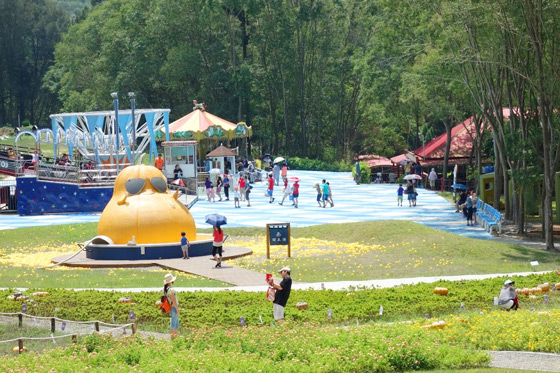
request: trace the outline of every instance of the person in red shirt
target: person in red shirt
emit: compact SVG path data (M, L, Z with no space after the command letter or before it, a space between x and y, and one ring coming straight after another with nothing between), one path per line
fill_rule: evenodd
M299 187L299 181L296 180L293 184L292 186L292 190L293 204L295 208L298 208Z
M269 174L268 183L268 187L267 192L269 196L269 203L271 203L274 201L273 194L274 184L274 180L272 174Z
M164 161L161 154L159 154L157 158L155 160L155 167L159 169L161 171L163 170L164 162Z
M222 257L222 252L223 252L222 248L223 244L224 234L223 230L218 226L214 226L213 229L213 243L212 254L217 263L216 262L215 268L221 267ZM218 253L219 257L216 256Z
M245 196L246 190L246 181L244 177L242 176L241 176L238 183L240 196L240 201L243 201Z

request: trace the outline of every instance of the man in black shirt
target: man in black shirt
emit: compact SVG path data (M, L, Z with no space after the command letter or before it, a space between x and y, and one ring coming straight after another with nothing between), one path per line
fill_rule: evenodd
M273 310L274 318L277 322L282 323L284 319L284 308L288 300L290 293L292 284L292 280L290 276L291 272L290 268L284 266L279 272L282 276L282 280L279 284L275 284L271 277L268 284L276 289L275 299L273 303Z

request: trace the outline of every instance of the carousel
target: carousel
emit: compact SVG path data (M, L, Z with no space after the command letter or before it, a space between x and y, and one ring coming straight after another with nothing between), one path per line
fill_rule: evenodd
M205 159L206 154L214 150L224 143L229 148L235 148L242 149L239 153L244 154L243 149L247 149L247 138L251 137L252 132L250 127L243 122L235 124L208 112L205 103L198 103L195 99L193 102L193 111L187 115L173 122L169 125L169 129L161 128L156 134L157 141L167 141L171 140L178 141L185 141L194 140L198 142L199 160Z

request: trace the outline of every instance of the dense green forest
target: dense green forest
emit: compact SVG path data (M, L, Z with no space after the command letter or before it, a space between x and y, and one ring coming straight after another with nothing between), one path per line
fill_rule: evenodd
M496 175L495 201L504 193L506 218L516 221L523 231L525 187L538 175L543 175L542 212L548 247L552 248L552 202L554 198L554 176L560 161L560 98L557 93L560 79L560 3L556 0L217 0L95 0L75 17L53 0L0 0L0 125L16 126L18 120L46 126L48 114L59 111L110 110L110 92L121 92L121 107L127 107L126 92L136 91L138 107L170 107L172 120L190 112L193 98L206 103L209 111L234 122L244 121L253 127L252 145L259 151L331 161L350 160L357 154L376 154L391 156L406 148L414 149L464 119L474 115L480 132L484 126L490 129ZM481 140L476 141L472 164L475 173L481 171Z

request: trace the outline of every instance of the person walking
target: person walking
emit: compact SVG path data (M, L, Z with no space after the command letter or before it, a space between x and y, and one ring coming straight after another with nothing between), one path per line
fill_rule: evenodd
M319 184L317 182L314 186L315 190L317 191L317 195L316 200L320 208L321 206L322 208L322 202L321 204L322 198L322 190Z
M250 198L251 191L253 187L251 184L247 184L245 192L245 198L247 202L247 207L251 207Z
M325 179L323 179L322 182L322 200L323 206L321 207L325 208L327 203L329 199L329 189ZM331 206L332 208L332 205Z
M275 198L273 198L274 180L272 174L269 174L267 192L269 196L269 203L270 203L274 202Z
M293 183L292 187L292 191L293 203L294 208L298 208L299 189L299 181L297 180Z
M332 191L329 182L327 182L328 190L328 201L331 205L331 207L334 207L334 204Z
M164 159L162 158L162 154L159 154L157 158L155 159L154 164L157 169L161 171L163 171L164 163Z
M428 177L430 188L430 189L435 190L435 185L437 178L437 174L434 168L432 168L430 173Z
M219 201L222 201L221 191L223 186L223 181L221 176L219 175L217 176L216 185L216 193L219 198Z
M477 195L474 191L471 196L471 199L473 211L473 218L474 222L473 225L477 224L477 204L478 200Z
M243 201L245 197L246 191L246 181L244 177L245 176L240 176L238 183L239 190L240 196L240 201Z
M276 289L275 298L273 302L273 315L275 320L280 324L283 322L285 317L284 310L290 295L292 283L291 275L291 271L289 267L284 267L278 271L282 277L282 281L278 284L274 283L274 279L272 277L268 280L268 284Z
M218 226L214 226L213 229L213 242L212 255L214 259L217 263L216 262L215 268L221 267L223 248L223 243L224 233L222 229ZM216 256L218 255L219 257Z
M355 176L354 181L359 185L360 180L361 176L360 165L358 159L355 164Z
M227 201L229 201L229 194L230 182L230 178L228 172L228 170L227 169L224 175L223 182L223 184L224 192L226 200Z
M238 187L235 187L234 190L234 207L236 208L240 208L239 196L239 192Z
M406 190L407 198L408 196L409 207L412 207L414 198L415 197L414 195L415 191L414 186L410 180L407 183Z
M281 170L281 175L284 182L288 181L287 180L287 172L288 168L287 163L288 162L284 161Z
M283 196L281 202L277 203L280 205L283 205L283 203L287 197L290 199L289 197L290 197L292 192L291 187L287 179L284 181Z
M277 187L279 185L280 167L279 168L278 164L274 164L273 169L274 180Z
M170 314L171 318L170 323L170 334L172 339L177 338L179 333L179 317L180 313L176 290L172 287L176 279L172 274L169 273L164 276L164 282L163 295L166 296L168 301L171 306Z
M213 186L212 182L210 181L208 177L206 177L205 185L207 197L207 201L210 202L210 201L215 202L215 197L214 193Z
M401 183L400 185L399 183L399 188L397 190L397 206L402 206L404 190Z
M466 211L467 226L471 225L475 225L472 223L473 217L473 206L471 197L470 192L469 192L464 205L465 205Z
M515 290L513 287L514 281L507 279L504 284L501 290L498 299L498 306L508 311L512 309L516 311L519 307L518 298Z
M180 238L181 247L183 254L183 259L189 259L189 256L188 251L190 247L190 243L187 238L185 232L181 232L181 240Z

